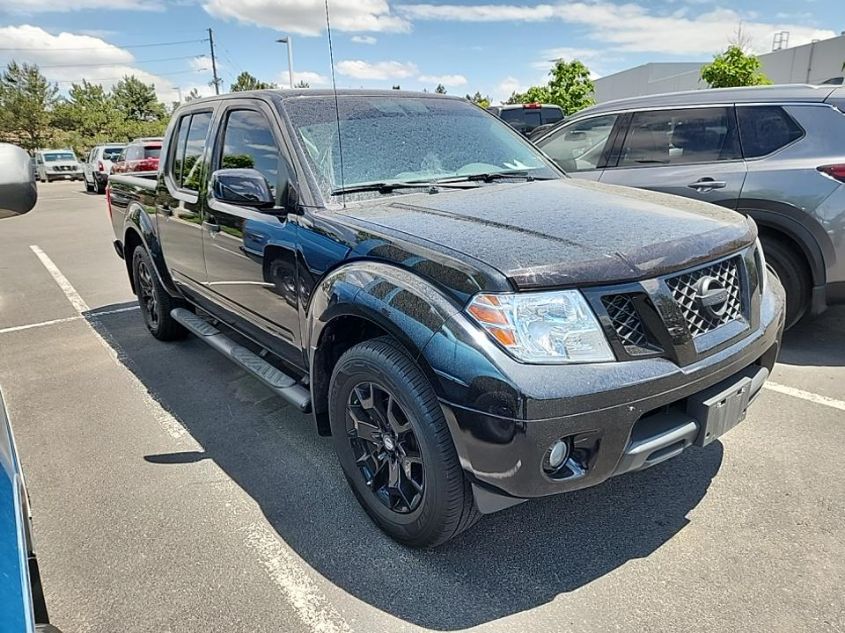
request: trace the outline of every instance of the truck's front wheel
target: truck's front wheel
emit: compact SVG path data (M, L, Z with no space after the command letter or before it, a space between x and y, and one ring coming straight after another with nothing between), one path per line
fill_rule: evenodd
M171 310L179 306L176 302L162 286L155 272L151 258L145 249L140 246L134 249L132 261L133 278L141 312L147 327L154 337L162 341L174 340L184 337L187 332L170 314Z
M470 487L461 468L445 419L433 390L422 372L410 356L390 338L379 338L356 345L343 354L334 368L329 391L330 419L335 450L350 486L363 507L378 526L396 540L411 546L430 547L443 543L473 524L478 518Z

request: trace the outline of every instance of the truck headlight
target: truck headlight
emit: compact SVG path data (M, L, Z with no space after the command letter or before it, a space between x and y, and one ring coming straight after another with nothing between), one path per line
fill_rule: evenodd
M470 316L495 340L518 360L531 363L581 363L614 361L614 356L598 321L581 293L575 290L546 292L502 294L480 294L475 296L466 308Z

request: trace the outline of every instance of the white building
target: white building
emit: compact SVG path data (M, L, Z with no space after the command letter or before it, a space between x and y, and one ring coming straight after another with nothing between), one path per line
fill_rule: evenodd
M845 33L840 36L800 46L778 50L759 56L762 71L776 84L804 83L817 84L828 82L843 83L845 56ZM700 71L705 62L659 62L646 64L610 75L595 80L595 94L597 103L628 97L707 88L707 84L700 79Z

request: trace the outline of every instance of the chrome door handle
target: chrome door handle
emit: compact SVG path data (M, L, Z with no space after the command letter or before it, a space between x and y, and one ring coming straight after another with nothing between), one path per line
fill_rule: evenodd
M221 225L207 222L203 222L202 227L207 230L211 233L216 233L220 231Z
M165 204L160 204L155 208L162 214L166 216L172 216L173 212L169 205Z
M724 181L717 181L711 178L701 178L701 179L688 185L688 187L696 190L700 192L707 192L712 190L725 188L728 184Z

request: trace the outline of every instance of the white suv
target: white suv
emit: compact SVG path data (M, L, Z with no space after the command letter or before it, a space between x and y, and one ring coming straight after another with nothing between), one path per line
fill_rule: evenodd
M109 144L105 145L99 145L92 148L83 164L83 178L85 185L86 191L93 191L97 193L103 193L114 161L116 160L125 146L124 144Z

